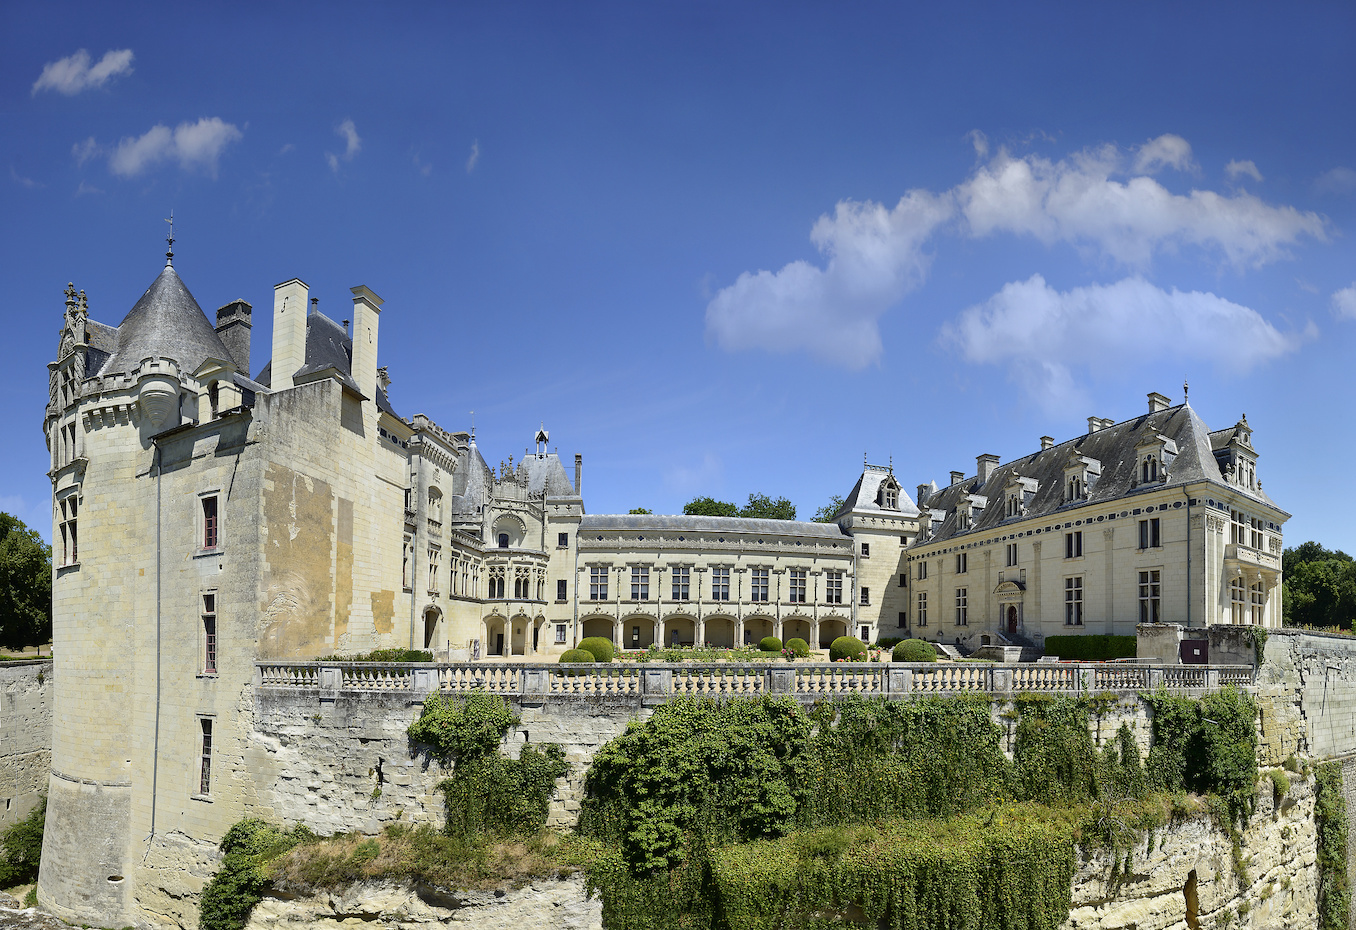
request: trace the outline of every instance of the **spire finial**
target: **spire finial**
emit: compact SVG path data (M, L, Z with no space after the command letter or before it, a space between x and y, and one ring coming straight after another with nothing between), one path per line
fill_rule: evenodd
M475 424L474 420L475 412L470 410L471 421L470 440L473 444L475 440Z
M1189 395L1189 386L1188 382L1184 378L1184 403L1188 401Z
M171 216L165 220L169 225L169 231L166 238L168 246L166 254L167 262L167 266L172 266L173 252L173 244L175 240L173 234L173 210L171 210Z

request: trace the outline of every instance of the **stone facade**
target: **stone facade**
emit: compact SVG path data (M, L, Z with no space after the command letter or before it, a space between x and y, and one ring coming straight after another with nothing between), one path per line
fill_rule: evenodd
M47 786L51 763L53 668L51 660L41 659L0 665L0 781L0 827L8 826L25 817L38 803Z

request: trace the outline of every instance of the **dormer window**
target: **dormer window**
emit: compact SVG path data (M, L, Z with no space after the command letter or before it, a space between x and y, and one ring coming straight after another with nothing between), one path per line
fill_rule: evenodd
M1074 476L1069 479L1066 490L1066 500L1071 501L1082 499L1084 495L1082 479L1078 476Z
M895 510L899 509L899 486L892 475L888 475L879 486L875 502L883 509Z
M1038 488L1038 479L1013 475L1004 490L1006 505L1005 513L1008 518L1026 516L1028 506L1035 495Z
M1152 434L1140 440L1135 447L1138 466L1135 477L1135 485L1141 485L1165 482L1168 477L1168 471L1178 452L1175 441L1161 434Z
M1159 476L1159 464L1157 456L1151 454L1144 457L1141 463L1141 483L1146 484L1158 480Z

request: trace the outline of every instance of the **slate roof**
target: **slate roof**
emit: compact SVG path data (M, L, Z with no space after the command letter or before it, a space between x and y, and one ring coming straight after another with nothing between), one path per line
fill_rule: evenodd
M99 373L110 356L116 351L118 340L118 328L92 320L86 319L86 343L88 347L86 354L86 371L90 373Z
M877 501L881 484L893 474L876 466L868 466L863 473L834 516L835 520L844 515L855 512L883 513L905 517L913 517L919 515L919 510L907 492L900 488L898 498L898 509L883 508ZM897 477L895 483L899 484Z
M1275 507L1274 502L1259 489L1254 491L1226 484L1212 451L1216 438L1187 403L1139 416L998 466L982 485L976 475L937 490L918 506L946 513L943 522L933 524L926 542L932 543L949 538L989 532L1006 523L1016 523L1161 489L1207 480ZM1167 469L1167 481L1133 487L1138 465L1137 444L1160 434L1175 443L1178 453ZM1064 468L1073 456L1083 456L1100 461L1101 474L1084 500L1064 502ZM1022 516L1006 517L1005 491L1013 477L1036 479L1037 489ZM987 505L967 530L957 531L957 504L970 493L988 498Z
M305 363L293 375L294 380L304 380L306 376L332 369L337 373L337 380L354 391L365 394L351 377L351 364L352 344L351 337L341 325L318 311L312 311L307 314L306 325ZM378 409L398 417L391 405L384 389L378 387L376 401ZM259 384L271 388L271 374L272 360L270 360L255 379Z
M464 465L456 469L452 476L452 486L449 502L449 511L454 514L475 516L478 512L478 508L488 500L493 481L493 474L473 439L469 445Z
M545 497L577 497L573 483L556 453L546 453L539 456L535 453L530 453L519 463L519 468L527 475L529 492L545 492Z
M232 357L198 304L171 265L167 265L118 326L116 347L98 371L100 375L130 372L145 358L159 356L174 359L184 371L194 371L209 357L229 361Z
M774 536L794 536L839 539L846 538L847 534L835 523L824 523L731 517L692 516L688 515L584 515L581 521L579 532L622 531L682 532L735 533Z

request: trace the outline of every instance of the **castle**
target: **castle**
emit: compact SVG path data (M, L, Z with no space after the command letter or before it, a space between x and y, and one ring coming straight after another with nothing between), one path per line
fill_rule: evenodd
M1263 493L1247 420L1211 433L1191 408L1151 393L1147 412L1120 423L1091 418L1087 434L1015 460L979 455L975 477L954 471L947 487L919 484L914 505L890 468L867 465L831 523L585 513L580 455L571 475L539 429L533 451L490 468L471 433L445 430L424 415L397 415L377 349L383 300L367 287L353 287L352 330L309 307L307 284L295 278L275 287L270 360L251 378L251 305L227 302L210 322L173 267L171 252L164 268L117 328L91 320L85 295L69 286L45 419L53 485L55 720L39 901L67 921L120 925L135 923L137 874L205 851L239 818L272 814L254 779L260 752L248 737L257 659L303 659L396 646L429 649L439 661L543 659L595 634L632 649L658 643L736 645L774 636L825 646L838 636L920 636L947 644L1040 643L1054 632L1134 633L1137 624L1171 620L1197 626L1226 622L1278 626L1282 511Z

